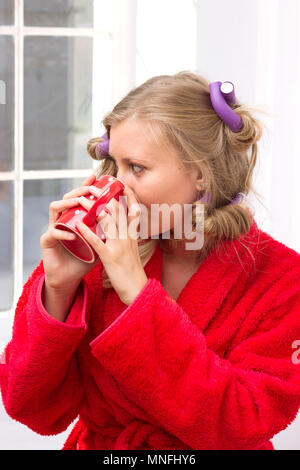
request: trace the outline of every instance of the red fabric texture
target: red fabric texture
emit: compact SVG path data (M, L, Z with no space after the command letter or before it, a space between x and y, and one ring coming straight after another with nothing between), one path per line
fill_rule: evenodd
M213 249L187 283L175 302L161 284L162 254L159 245L144 268L149 280L129 307L122 303L114 290L102 288L102 264L98 264L82 281L65 322L57 321L46 312L41 299L44 277L43 262L39 264L26 282L16 308L12 336L0 359L0 379L2 398L7 413L39 434L50 435L62 432L77 418L76 423L63 448L110 450L118 449L159 450L194 449L273 449L270 439L294 421L300 406L300 367L292 359L292 343L300 338L300 255L258 228L253 218L250 232L238 240L228 241Z

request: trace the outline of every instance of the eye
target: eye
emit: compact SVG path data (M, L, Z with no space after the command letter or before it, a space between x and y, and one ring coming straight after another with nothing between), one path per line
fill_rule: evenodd
M130 164L130 165L133 170L133 171L136 175L140 175L143 172L144 168L138 165L134 164ZM135 171L134 168L135 167L140 169L140 171Z
M136 176L138 176L143 172L145 168L139 165L130 163L129 165L131 168L133 172ZM106 158L114 162L117 168L118 167L116 162L114 158L112 156L108 155L107 154ZM133 168L138 168L139 170L137 171Z

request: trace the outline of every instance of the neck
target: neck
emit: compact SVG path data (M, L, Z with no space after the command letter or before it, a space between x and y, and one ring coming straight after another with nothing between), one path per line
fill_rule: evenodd
M199 257L199 250L186 250L186 241L182 240L159 240L159 244L163 254L165 260L175 262L182 263L186 263L190 265L196 264Z
M158 242L163 254L165 260L171 262L183 264L194 265L199 265L205 258L209 252L215 245L214 239L210 237L207 241L206 239L203 246L201 249L193 250L194 249L186 250L186 243L191 243L195 240L165 239L159 239Z

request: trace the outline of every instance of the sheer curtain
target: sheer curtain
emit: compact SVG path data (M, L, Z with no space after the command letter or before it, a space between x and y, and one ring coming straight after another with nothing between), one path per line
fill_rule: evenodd
M300 171L300 161L298 139L300 96L299 88L300 46L299 34L300 18L300 0L166 0L162 1L158 0L137 0L136 67L136 85L155 75L176 73L180 70L191 70L204 75L211 81L232 81L235 85L236 95L242 102L261 108L267 115L258 113L257 117L264 123L264 134L259 144L259 156L254 175L254 187L262 197L260 201L254 196L249 197L250 204L254 210L257 221L261 228L283 243L300 253L300 223L298 215L297 180Z
M204 74L212 81L234 81L238 98L245 103L261 107L270 116L256 115L267 126L260 144L259 157L255 173L255 188L263 197L263 205L255 198L249 198L255 211L257 221L262 229L268 232L275 238L300 253L300 227L298 203L298 177L300 173L299 138L299 129L300 119L299 115L300 99L299 87L300 77L300 4L299 0L229 0L225 2L218 0L197 0L197 71Z
M237 95L241 101L258 106L269 113L268 117L257 115L267 128L259 147L259 155L254 182L255 188L263 197L263 205L255 198L249 198L259 226L279 241L300 253L300 227L298 201L300 166L299 137L300 131L300 94L299 90L300 76L300 0L225 0L197 0L197 71L204 74L212 81L223 81L228 80L234 82ZM300 413L296 420L285 430L274 437L272 441L277 450L300 449Z

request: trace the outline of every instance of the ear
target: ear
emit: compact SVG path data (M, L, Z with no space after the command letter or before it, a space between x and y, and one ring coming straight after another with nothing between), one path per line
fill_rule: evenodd
M201 178L197 180L196 186L197 190L201 191L201 190L205 189L205 185L203 179L204 178Z
M196 177L196 187L198 191L203 191L201 190L205 189L205 184L203 175L202 171L198 168L197 170Z

